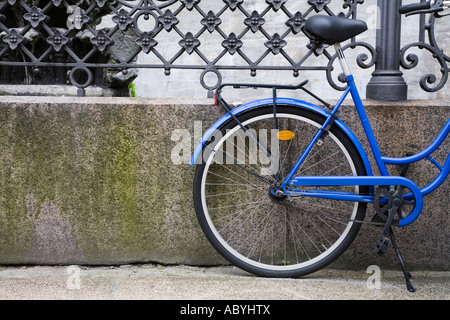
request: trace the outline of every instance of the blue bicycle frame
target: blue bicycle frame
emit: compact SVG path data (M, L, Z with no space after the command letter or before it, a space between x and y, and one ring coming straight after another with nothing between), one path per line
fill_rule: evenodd
M374 202L374 186L386 185L391 186L403 186L412 191L402 196L406 200L415 200L414 210L406 217L399 221L399 227L408 225L417 219L421 212L423 205L423 197L437 189L445 180L450 172L450 151L443 167L430 156L442 143L450 132L450 118L432 144L421 152L414 155L401 158L394 158L382 156L381 152L371 126L353 77L350 72L340 45L336 45L336 49L348 86L339 101L330 112L318 106L299 100L283 98L264 99L250 102L232 110L227 109L227 114L218 120L204 135L201 141L197 146L191 159L191 165L195 165L201 157L202 151L215 131L228 121L240 114L263 105L274 104L286 104L308 109L324 116L326 120L323 124L280 186L270 191L274 193L278 190L282 190L284 195L312 197L343 201L362 202L370 203ZM357 149L366 168L367 176L296 176L298 170L312 149L318 142L324 132L328 130L331 124L339 126L349 137ZM381 176L374 176L367 155L359 140L343 122L337 118L338 111L349 94L351 95ZM427 158L441 171L429 185L421 189L412 181L400 176L390 176L386 165L405 165ZM359 186L357 185L371 186L368 196L349 192L299 189L295 187L320 186Z
M417 219L421 212L423 204L423 196L427 195L438 188L450 173L450 152L443 167L430 156L440 145L445 139L450 131L450 118L433 143L423 151L412 156L398 158L384 157L381 153L372 129L352 75L346 77L348 85L347 89L332 111L323 125L298 160L288 175L281 187L288 194L345 201L373 202L373 192L369 195L359 195L352 193L312 190L299 190L294 188L301 186L323 186L364 185L368 186L383 185L401 185L410 189L411 193L405 194L404 197L407 200L415 199L415 206L412 212L405 218L399 221L400 227L410 224ZM323 132L327 127L337 113L343 102L350 92L374 157L381 175L377 176L370 175L353 177L345 176L295 176L295 175L312 148L318 141ZM413 182L406 178L398 176L390 176L386 167L387 164L400 165L410 164L425 158L429 159L440 171L440 174L427 186L421 189Z

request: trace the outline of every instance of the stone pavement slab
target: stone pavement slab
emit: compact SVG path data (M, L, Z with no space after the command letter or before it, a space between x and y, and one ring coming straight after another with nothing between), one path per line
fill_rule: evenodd
M256 277L233 267L219 267L165 266L149 264L135 265L91 267L79 266L0 266L0 300L179 300L205 300L273 300L435 300L450 300L450 272L432 272L420 271L412 272L415 278L413 282L417 290L414 294L407 291L401 271L382 270L378 288L372 286L378 283L369 279L372 275L363 270L359 271L337 270L326 269L300 279L271 279Z

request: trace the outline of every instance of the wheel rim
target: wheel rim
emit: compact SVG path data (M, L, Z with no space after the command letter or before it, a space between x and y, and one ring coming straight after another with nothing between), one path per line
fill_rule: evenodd
M214 146L214 151L206 160L201 182L201 203L206 223L218 245L222 247L233 261L245 269L245 265L265 270L278 271L290 271L306 268L328 259L343 244L355 224L348 220L354 220L358 211L358 203L346 204L346 222L324 218L323 212L314 217L315 212L307 210L309 199L299 207L297 199L293 200L294 208L288 203L278 203L267 194L269 187L262 184L256 184L254 179L248 182L238 175L243 175L243 170L239 168L239 173L233 172L222 163L219 170L214 170L213 166L220 166L214 162L220 152L220 146L232 136L243 129L237 126L227 132ZM286 126L291 122L302 123L316 131L321 125L303 116L284 113L277 114L281 127L286 119ZM342 143L334 134L330 132L329 139L336 145L338 150L346 160L347 166L345 174L356 175L356 169L350 155ZM269 121L273 115L268 113L244 121L242 125L250 127L258 122ZM236 194L240 192L240 184L247 184L251 186L246 190L245 195L236 198ZM285 155L280 153L280 167L285 166ZM326 163L333 154L321 159L321 163ZM328 228L327 234L321 235L320 228ZM353 187L354 192L358 192L358 187ZM221 187L221 193L214 192ZM245 157L246 161L250 161L250 157ZM317 158L318 152L311 159ZM317 206L317 199L312 200ZM302 134L298 129L296 135ZM334 166L333 171L340 169ZM335 236L328 235L331 231ZM246 202L241 201L246 198ZM323 239L316 242L319 238Z

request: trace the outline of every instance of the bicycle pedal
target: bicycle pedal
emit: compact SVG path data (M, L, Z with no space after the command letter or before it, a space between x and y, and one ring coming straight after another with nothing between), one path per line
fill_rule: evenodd
M383 235L382 235L380 239L378 241L376 246L374 250L375 254L382 255L387 251L389 244L390 246L391 241L389 238Z

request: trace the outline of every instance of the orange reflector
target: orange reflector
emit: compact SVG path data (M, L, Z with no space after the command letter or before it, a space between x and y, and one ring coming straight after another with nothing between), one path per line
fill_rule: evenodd
M295 134L291 131L286 130L284 131L279 131L277 134L279 140L285 141L293 139L295 136Z

